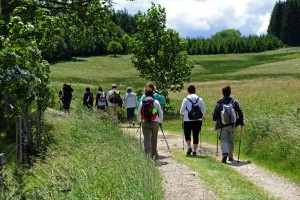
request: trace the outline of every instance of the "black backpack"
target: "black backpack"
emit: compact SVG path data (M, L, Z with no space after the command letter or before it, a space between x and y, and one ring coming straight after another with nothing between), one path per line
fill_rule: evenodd
M62 97L63 100L71 100L72 98L72 89L70 85L66 85L64 89L63 87L62 94L63 94Z
M187 108L186 108L188 112L188 116L189 120L197 120L202 118L203 116L203 114L199 105L197 105L197 103L199 99L199 96L194 104L191 100L192 99L186 98L186 99L190 101L192 105L192 107L190 111L189 112Z
M114 90L113 92L109 97L109 102L115 104L119 104L121 102L121 98L120 93L118 90Z
M157 115L157 111L155 107L154 106L154 99L150 98L145 98L147 99L144 99L142 103L142 107L141 111L142 119L146 122L155 120L155 119Z
M89 95L88 93L87 103L90 105L92 105L94 101L93 95L91 92Z

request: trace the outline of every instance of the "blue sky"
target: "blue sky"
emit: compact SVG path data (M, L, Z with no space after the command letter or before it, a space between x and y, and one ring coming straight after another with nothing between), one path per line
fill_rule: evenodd
M268 26L272 10L277 0L155 0L151 1L145 0L136 0L132 1L122 0L115 0L114 10L121 10L125 9L132 14L136 14L138 10L145 12L151 7L151 2L158 4L165 8L167 17L167 28L171 28L179 32L181 37L209 37L217 32L227 29L235 29L240 31L243 36L265 34Z

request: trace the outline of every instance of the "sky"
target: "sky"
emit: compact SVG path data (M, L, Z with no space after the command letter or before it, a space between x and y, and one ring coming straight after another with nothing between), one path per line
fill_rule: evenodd
M167 18L166 26L176 31L184 38L189 37L193 38L198 37L203 37L208 38L220 31L227 29L232 29L239 30L243 36L266 34L270 19L271 13L277 0L151 0L153 1L145 0L136 0L132 1L122 0L114 0L115 3L113 7L116 10L122 10L126 9L130 14L136 14L139 10L145 13L151 6L151 1L157 5L159 4L166 9L165 10Z

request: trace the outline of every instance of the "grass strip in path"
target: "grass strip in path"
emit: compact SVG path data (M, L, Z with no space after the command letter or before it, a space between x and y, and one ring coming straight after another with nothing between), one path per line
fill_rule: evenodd
M195 171L199 173L199 178L204 181L217 196L221 199L261 199L259 200L268 199L274 199L271 197L261 189L253 183L247 179L247 178L228 166L223 164L211 157L207 156L188 156L177 150L174 154L176 158L180 162L186 165L190 168Z

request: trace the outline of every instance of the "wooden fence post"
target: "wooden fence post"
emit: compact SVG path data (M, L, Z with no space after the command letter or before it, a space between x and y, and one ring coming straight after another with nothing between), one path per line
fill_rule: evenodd
M16 117L16 140L17 150L16 148L17 159L21 161L22 163L22 145L21 147L22 139L22 126L21 117L20 115Z
M4 153L0 153L0 172L2 170L5 164L5 154Z

